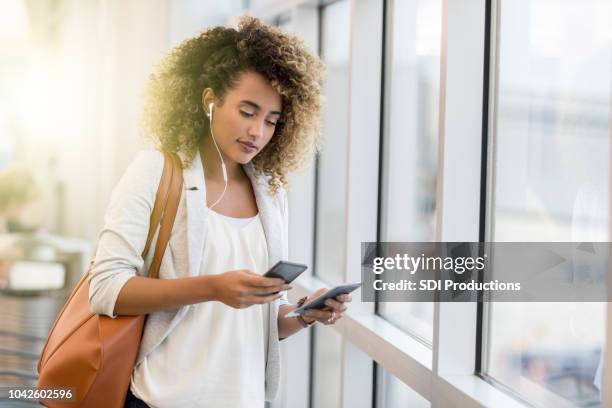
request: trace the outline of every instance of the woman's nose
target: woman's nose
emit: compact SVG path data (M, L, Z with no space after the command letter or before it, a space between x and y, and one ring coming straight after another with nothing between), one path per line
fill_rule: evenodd
M256 139L261 138L263 135L265 123L265 120L261 119L263 120L254 120L249 128L249 136L250 136Z

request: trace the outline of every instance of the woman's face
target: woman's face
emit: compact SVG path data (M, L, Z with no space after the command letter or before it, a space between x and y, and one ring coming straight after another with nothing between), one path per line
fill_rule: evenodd
M226 158L238 163L245 164L251 161L267 144L274 134L276 123L280 119L282 100L281 95L274 89L266 78L256 72L248 71L241 75L235 87L227 91L222 105L217 99L213 99L212 92L204 93L204 103L207 110L209 102L214 102L212 128L217 145Z

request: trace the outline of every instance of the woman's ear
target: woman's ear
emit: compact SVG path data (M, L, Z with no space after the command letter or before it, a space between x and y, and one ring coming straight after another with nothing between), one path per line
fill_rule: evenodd
M210 104L216 102L216 98L214 92L211 88L207 88L203 90L202 95L202 108L204 112L207 117L210 115L209 108Z

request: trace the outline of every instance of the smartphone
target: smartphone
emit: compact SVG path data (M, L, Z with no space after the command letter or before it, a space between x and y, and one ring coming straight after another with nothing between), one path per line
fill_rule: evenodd
M263 275L264 277L279 278L283 279L285 283L289 283L296 279L297 277L307 269L307 266L302 264L285 261L279 261Z
M285 317L293 317L303 313L309 309L320 309L326 307L325 302L327 299L334 298L342 294L347 294L352 292L362 286L362 282L358 283L340 285L335 287L313 300L299 308L286 314Z

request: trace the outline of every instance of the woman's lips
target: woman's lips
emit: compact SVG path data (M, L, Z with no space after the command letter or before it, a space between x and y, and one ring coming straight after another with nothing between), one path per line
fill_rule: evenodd
M241 146L242 150L246 153L252 153L256 151L257 151L257 147L249 143L238 141L238 142Z

